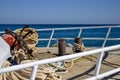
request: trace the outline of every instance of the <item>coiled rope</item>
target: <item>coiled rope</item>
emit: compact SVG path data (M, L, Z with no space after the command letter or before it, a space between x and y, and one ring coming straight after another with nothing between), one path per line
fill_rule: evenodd
M53 68L52 69L49 65L45 64L47 65L40 65L38 68L35 80L62 80L62 77L61 76L56 74ZM17 71L6 73L5 73L1 75L0 76L0 80L29 80L29 79L31 72L32 68L27 68ZM5 61L2 67L4 68L9 66L12 64L8 61ZM19 64L30 63L28 62L32 62L35 60L25 60L23 61Z
M24 39L24 40L27 44L29 47L30 48L34 48L38 42L38 34L35 30L34 28L25 28L23 32L22 33L23 37L24 36L30 31L33 33L27 35ZM20 33L22 29L21 27L21 29L17 29L14 31L16 34L20 34Z
M64 73L66 71L73 66L74 62L74 60L75 60L77 59L73 59L71 60L65 60L57 64L58 63L52 63L44 65L40 65L38 68L37 74L35 79L38 80L62 80L62 77L59 75L55 73L57 72L61 72L62 69ZM32 68L25 68L27 69L23 69L21 70L8 73L0 74L0 80L29 80L29 79L31 72ZM37 53L37 49L35 47L38 42L38 35L36 31L34 30L36 29L30 28L25 28L23 32L22 33L23 36L27 36L24 38L23 38L24 40L27 44L30 50L31 49L34 51L31 53ZM18 64L22 64L30 62L35 61L35 59L29 55L26 54L25 50L21 49L18 50L17 48L13 48L15 49L11 51L12 59L18 63ZM73 53L76 50L80 50L82 52L88 50L85 47L75 43L73 49ZM4 68L12 65L9 61L5 61L3 65L1 66ZM20 34L20 33L22 29L18 29L14 31L16 34ZM25 35L29 32L30 31L32 31L32 33L30 33L32 34Z
M85 46L75 43L74 42L73 51L74 53L78 51L81 52L87 51L87 47L86 49Z
M14 31L15 33L19 35L20 34L21 36L21 30L23 30L22 32L22 36L25 38L23 38L28 47L28 48L33 50L32 53L33 54L38 52L36 47L35 47L38 42L38 35L36 31L34 30L36 29L30 28L24 28L24 30L22 29L18 29ZM60 75L56 74L54 69L50 66L46 64L44 65L39 65L36 76L35 80L62 80L62 77ZM11 49L11 54L13 61L14 61L18 64L22 64L32 62L36 60L35 58L30 55L26 53L26 49L25 51L23 46L23 48L16 48L19 46L16 46L12 51ZM17 71L10 72L8 73L0 74L0 80L29 80L30 75L32 70L32 68L27 68ZM4 68L10 66L11 66L15 65L9 61L5 60L2 66L2 68ZM30 34L26 34L29 32L31 31L31 33ZM24 37L25 36L27 37Z
M66 60L54 63L50 63L49 65L56 68L56 72L61 73L66 73L68 69L69 69L74 65L74 61L80 58L76 58L74 59ZM87 48L86 48L82 45L75 43L74 42L73 51L75 53L77 52L75 51L83 52L87 51Z

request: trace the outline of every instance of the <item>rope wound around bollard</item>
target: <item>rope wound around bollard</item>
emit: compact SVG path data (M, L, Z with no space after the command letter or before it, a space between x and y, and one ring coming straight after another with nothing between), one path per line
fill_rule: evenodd
M75 38L74 41L73 52L77 53L87 51L87 49L83 46L82 42L82 38Z
M72 59L56 62L54 63L51 63L49 64L56 68L56 72L59 73L64 73L68 72L68 68L69 70L74 64L74 60L79 59L78 58ZM60 56L67 55L66 50L66 40L64 39L58 39L58 56ZM75 38L74 42L75 40L75 43L73 49L74 47L76 52L77 50L76 54L79 50L79 52L83 52L84 51L80 49L83 48L82 43L82 39L80 38Z

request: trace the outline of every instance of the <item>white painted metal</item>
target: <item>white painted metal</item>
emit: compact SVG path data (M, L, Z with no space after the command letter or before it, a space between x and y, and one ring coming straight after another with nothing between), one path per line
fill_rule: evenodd
M0 69L0 74L7 72L9 72L22 69L24 68L31 67L38 65L46 64L54 62L62 61L63 60L76 58L85 56L94 54L98 54L98 53L112 50L120 49L120 44L118 45L107 47L106 47L99 49L88 51L80 53L68 55L59 57L51 58L42 60L38 60L34 62L23 64L13 66L5 68ZM31 74L36 73L36 69L32 71L34 72Z
M111 27L109 27L109 28L104 41L102 47L104 47L109 36L111 29Z
M120 71L120 68L116 68L116 69L103 73L96 76L94 76L90 78L84 79L87 80L97 80L108 76L116 73ZM112 78L111 80L113 80Z
M98 56L96 67L95 70L95 75L96 77L99 73L101 65L102 59L104 55L104 51L103 51L99 54L99 58ZM106 42L111 30L111 27L109 27L109 28L104 41L102 47L104 47L106 43Z
M32 70L30 78L30 80L35 80L36 75L38 67L38 65L37 65L33 67Z
M83 29L88 29L101 28L110 28L108 27L116 28L120 28L120 26L97 26L91 27L93 26L89 27L74 27L62 28L53 28L41 29L36 29L36 31L49 31L54 29L55 30L67 30L78 29L82 28ZM0 33L4 33L4 31L0 31Z
M105 38L81 38L84 40L105 40ZM120 40L120 38L107 38L107 40L116 40L114 41L119 40ZM40 41L45 40L49 40L49 38L46 38L42 39L37 39ZM74 40L74 38L65 38L63 39L70 40ZM57 38L52 38L52 40L57 40Z
M0 31L0 33L4 33L4 31Z
M106 40L120 40L120 38L109 38Z
M106 40L103 38L81 38L84 40ZM65 38L63 39L70 40L74 40L74 38ZM39 41L46 40L50 40L46 38L43 39L38 39ZM52 38L52 40L57 40L59 38ZM113 39L108 39L111 40L117 39L115 38ZM118 38L117 40L119 40Z
M53 28L51 35L48 43L47 48L50 46L51 41L54 34L54 30Z
M104 40L103 44L101 49L98 49L89 51L83 52L79 54L80 53L69 55L64 56L53 58L51 58L38 61L40 60L38 60L34 62L23 64L13 66L5 68L0 69L0 74L13 71L18 70L29 67L33 67L31 74L30 80L34 80L35 78L38 66L38 65L51 63L52 62L62 61L63 60L76 58L85 56L95 54L100 54L100 58L99 56L97 63L95 64L97 65L95 71L96 69L95 74L92 78L86 79L89 80L93 80L97 79L110 75L119 71L120 71L120 68L118 68L114 70L104 73L100 74L99 73L100 68L102 59L105 51L116 50L116 49L120 49L120 44L118 45L108 47L104 47L106 43L107 40L120 40L120 38L108 38L109 34L110 34L111 28L120 28L120 26L98 26L96 27L81 27L65 28L58 28L42 29L36 29L36 31L50 31L48 30L52 31L50 38L39 39L40 41L43 40L49 40L47 47L49 47L51 42L51 40L57 40L57 38L53 38L54 32L56 30L67 30L80 29L79 34L78 32L78 36L79 38L81 34L83 29L87 29L100 28L109 28L105 38L81 38L84 40ZM64 39L70 40L74 40L74 38L66 38ZM3 31L0 32L1 33L3 33Z
M80 30L78 34L78 38L80 38L82 32L82 28L80 28Z
M46 47L49 47L51 42L51 40L57 40L57 38L53 38L54 32L56 30L74 30L79 29L80 30L77 37L80 37L81 34L83 29L94 29L99 28L97 29L104 28L109 28L107 34L106 34L107 37L103 38L98 38L100 37L96 38L92 37L94 38L88 37L89 38L85 37L87 38L81 38L84 40L104 40L103 45L102 43L102 47L105 45L107 40L120 40L120 38L108 38L108 36L107 35L109 35L111 28L120 28L120 26L97 26L91 27L93 26L89 27L77 27L63 28L54 28L40 29L36 29L36 31L52 31L51 36L50 34L50 38L39 39L41 38L38 39L39 41L46 40L48 41L48 43ZM74 40L74 38L65 38L63 39L70 40ZM5 31L0 31L0 33L3 33Z
M37 31L42 31L51 30L55 29L53 30L74 30L79 29L80 30L77 37L80 37L81 34L83 29L92 29L101 28L99 29L104 28L108 28L108 31L105 38L98 38L100 37L96 38L92 37L94 38L89 37L87 38L81 38L84 40L104 40L103 45L102 43L102 47L104 47L106 43L107 40L120 40L120 38L108 38L109 34L111 30L111 28L120 28L120 26L98 26L96 27L77 27L63 28L56 28L42 29L37 29ZM51 38L38 39L39 41L44 40L49 40L47 47L49 47L51 40L57 40L57 38L53 38L49 37ZM70 40L74 40L74 38L65 38L63 39ZM51 36L55 34L54 33L52 34L51 35Z
M116 28L120 28L120 26L97 26L91 27L93 26L89 27L75 27L63 28L51 28L47 29L49 28L45 29L36 29L36 31L46 31L49 30L47 31L52 30L54 29L55 30L67 30L80 29L80 28L84 29L88 29L101 28L110 28L108 27Z
M95 76L98 76L99 74L100 69L102 60L104 53L104 52L103 50L100 54L99 58L97 60L95 71Z

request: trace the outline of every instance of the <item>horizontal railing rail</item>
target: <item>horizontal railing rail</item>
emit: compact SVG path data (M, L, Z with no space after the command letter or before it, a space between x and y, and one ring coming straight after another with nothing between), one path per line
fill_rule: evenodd
M100 69L102 60L104 53L104 52L109 51L120 49L120 44L118 45L107 47L105 47L105 45L107 41L108 40L112 40L117 41L115 40L120 40L119 36L118 38L109 38L110 33L112 28L120 28L120 26L97 26L95 27L79 27L63 28L55 28L41 29L37 29L35 30L39 32L42 31L51 31L51 34L49 38L41 38L43 39L39 38L38 40L40 41L44 40L48 40L47 48L48 47L49 47L52 40L56 40L59 38L54 38L53 36L56 30L74 30L78 29L79 31L77 37L81 37L81 35L84 29L90 29L103 28L107 28L108 30L104 38L99 37L95 38L97 37L85 37L84 39L84 37L81 39L86 40L103 40L102 48L100 49L93 50L79 53L75 54L68 55L59 57L52 58L41 60L36 61L34 62L23 64L13 66L5 68L0 69L0 74L13 71L18 70L29 67L32 67L33 68L31 72L31 75L30 80L34 80L35 78L36 73L37 71L38 65L47 64L53 62L61 61L63 60L76 58L85 56L95 54L99 54L99 56L97 60L95 71L95 75L92 77L85 80L93 80L108 76L109 75L113 74L120 71L120 68L115 69L101 74L99 74ZM74 40L74 38L65 38L64 36L64 39L69 40ZM0 31L0 33L4 33L4 31Z
M38 65L46 64L54 62L63 61L64 60L76 58L90 55L95 54L101 54L107 51L116 50L116 49L120 49L120 43L119 45L109 46L111 47L106 47L94 50L83 52L75 54L67 55L59 57L51 58L42 60L38 60L30 63L22 64L9 67L0 69L0 74L3 74L4 73L13 71L22 69L26 68L31 67L33 68L31 74L30 80L34 80L36 75L34 74L36 74ZM95 76L94 76L91 78L85 79L88 80L94 80L105 77L109 75L113 74L120 71L120 68L115 69L106 73L100 74L99 75L100 68L97 67L101 67L97 65L101 65L101 60L98 60L100 61L96 63Z
M107 41L110 40L114 41L119 40L120 40L120 38L109 38L109 35L111 31L111 28L120 28L120 26L92 26L94 27L91 26L89 27L75 27L61 28L54 28L40 29L36 29L37 32L44 31L51 31L50 37L48 38L39 38L38 41L48 41L48 43L46 47L50 47L51 42L52 40L56 40L59 38L54 38L53 36L55 33L55 31L62 30L79 30L78 35L77 37L81 37L81 33L82 34L84 29L95 29L98 28L96 29L101 28L99 29L104 28L108 28L108 30L105 37L102 38L100 37L95 38L97 37L84 37L81 39L86 40L103 40L102 48L103 47L105 46ZM69 38L63 37L64 39L69 40L74 40L74 38ZM0 33L4 33L4 31L0 31Z
M62 28L53 28L41 29L36 29L36 31L40 31L53 30L53 29L56 30L67 30L78 29L82 28L83 29L87 29L100 28L109 28L110 27L115 28L120 27L120 26L89 26L91 27L87 26L89 27L74 27Z
M116 40L114 41L119 40L120 40L120 38L109 38L109 35L111 31L111 28L120 28L120 26L99 26L95 27L78 27L64 28L57 28L43 29L36 29L36 31L49 31L47 30L52 31L51 34L50 38L45 38L39 39L41 38L37 39L40 41L44 40L48 40L49 41L47 45L47 47L50 47L51 40L56 40L59 38L53 38L54 32L54 31L59 30L74 30L79 29L80 30L77 37L81 37L82 31L85 29L92 29L101 28L99 29L104 28L108 28L108 30L105 37L104 38L96 37L98 38L92 37L93 38L90 37L86 38L88 37L84 38L81 39L85 40L104 40L103 45L102 43L102 47L104 47L108 39L109 40ZM74 40L74 38L67 38L63 37L64 39L69 40Z
M81 38L84 40L105 40L105 38ZM120 40L120 38L107 38L107 40ZM49 40L49 38L45 38L41 39L37 39L40 41L45 40ZM65 38L63 39L70 40L74 40L74 38ZM59 38L52 38L52 40L57 40Z

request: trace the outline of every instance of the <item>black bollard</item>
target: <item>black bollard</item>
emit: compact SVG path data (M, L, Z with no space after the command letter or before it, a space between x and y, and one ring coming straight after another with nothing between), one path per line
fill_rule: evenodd
M80 45L82 45L82 38L76 38L75 37L74 42Z
M66 43L65 39L58 39L58 56L61 56L66 54Z
M75 38L74 40L74 44L75 43L79 45L82 45L82 38ZM80 46L74 45L74 49L75 53L77 53L81 52L80 48L78 47Z

